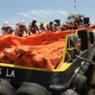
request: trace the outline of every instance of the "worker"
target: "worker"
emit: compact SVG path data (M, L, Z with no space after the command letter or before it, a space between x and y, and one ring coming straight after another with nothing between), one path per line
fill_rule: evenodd
M46 31L45 27L43 23L40 23L40 30L41 32Z
M68 24L66 23L64 23L61 28L62 31L67 30L68 30Z
M47 30L53 32L54 30L54 24L51 20L49 24L47 24Z
M58 29L57 22L54 21L53 30L53 31L57 31Z
M28 34L28 30L26 25L25 24L24 20L22 20L22 21L16 24L15 32L15 36L16 35L21 37L24 36L24 33Z
M33 34L37 33L37 30L39 33L39 30L37 24L36 25L37 21L35 20L33 20L31 24L29 26L29 33L30 35Z
M11 25L10 25L8 21L4 21L3 25L1 29L2 33L2 35L8 34L12 34L14 30L13 29Z

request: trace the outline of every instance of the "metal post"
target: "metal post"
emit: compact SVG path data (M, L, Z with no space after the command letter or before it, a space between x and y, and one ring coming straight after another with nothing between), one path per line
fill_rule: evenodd
M77 4L76 5L77 1L75 0L74 1L74 6L75 12L76 14Z

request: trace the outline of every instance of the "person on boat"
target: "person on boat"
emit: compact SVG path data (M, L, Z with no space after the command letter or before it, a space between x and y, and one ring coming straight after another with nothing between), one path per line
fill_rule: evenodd
M57 31L58 29L57 22L54 21L53 30L53 31Z
M53 21L50 21L48 25L47 23L47 30L53 32L54 30L54 25Z
M31 24L29 26L29 33L30 35L33 34L37 33L37 30L39 33L39 30L37 24L36 25L37 21L35 20L33 20Z
M46 31L46 29L44 25L44 23L40 23L40 30L41 32Z
M65 23L61 26L61 31L68 30L68 25L69 24Z
M20 37L24 36L24 32L25 33L27 34L28 32L27 25L26 27L25 23L23 19L22 21L16 24L15 32L15 36L16 35Z
M12 26L10 25L8 21L4 21L2 28L1 26L2 35L8 34L12 34L14 30Z

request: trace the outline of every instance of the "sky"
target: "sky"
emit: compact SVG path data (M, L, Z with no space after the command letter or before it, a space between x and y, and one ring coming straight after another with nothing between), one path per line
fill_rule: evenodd
M75 2L74 2L75 0L0 0L0 25L1 27L4 21L9 21L11 25L15 26L19 21L23 20L28 24L34 19L35 19L39 22L37 23L44 22L49 22L50 20L59 19L61 20L61 23L65 22L68 15L75 13L79 13L84 15L87 16L91 17L91 21L95 21L95 0L76 0L77 1L76 4L76 11L74 7L75 6Z

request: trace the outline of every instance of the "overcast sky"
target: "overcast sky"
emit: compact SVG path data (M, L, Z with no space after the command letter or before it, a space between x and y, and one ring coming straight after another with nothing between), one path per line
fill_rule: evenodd
M63 23L65 21L67 16L72 13L75 13L74 5L76 4L74 2L75 0L0 0L0 26L2 26L3 21L8 21L13 25L14 25L18 22L23 19L27 24L31 22L33 18L34 19L37 19L39 23L40 22L47 22L53 19L61 19ZM77 1L76 5L77 5L76 9L76 13L80 13L84 15L89 16L92 18L90 19L95 21L95 0L76 0Z

